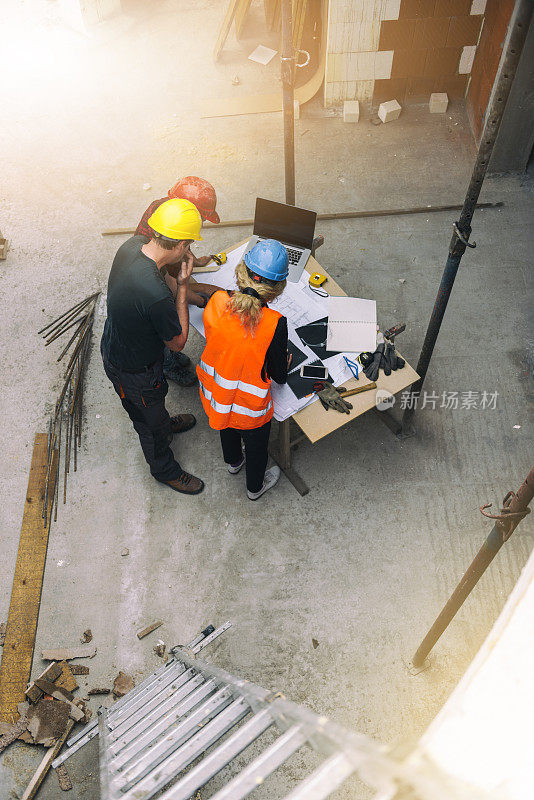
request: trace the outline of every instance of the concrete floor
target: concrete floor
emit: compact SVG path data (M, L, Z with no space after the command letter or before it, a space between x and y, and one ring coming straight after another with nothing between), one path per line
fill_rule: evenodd
M159 617L165 621L158 633L170 645L186 641L207 624L231 619L234 626L210 651L213 662L394 747L397 753L406 752L436 714L474 656L503 605L532 549L534 525L525 519L436 648L430 669L413 678L404 666L489 531L477 508L520 486L532 463L532 385L527 366L534 194L518 177L488 178L481 200L504 200L504 209L476 213L472 236L479 246L464 257L425 386L435 392L498 391L497 410L424 409L417 415L417 436L401 443L370 414L315 445L302 444L294 463L312 489L303 499L283 477L274 491L253 505L246 499L243 476L229 477L221 460L218 438L207 426L196 391L171 387L168 407L198 414L199 426L175 443L182 465L206 480L206 491L195 499L176 495L150 478L133 430L102 370L97 348L104 317L98 316L88 386L82 462L51 532L33 671L42 671L41 648L74 644L89 626L98 650L83 688L109 684L120 668L140 678L159 666L151 637L139 642L134 631ZM244 58L258 42L273 44L261 31L259 6L239 45L232 37L220 63L212 64L211 49L222 14L217 0L152 2L153 17L131 1L125 14L82 35L58 24L55 4L30 0L6 24L0 74L16 76L3 86L1 229L12 245L7 260L1 263L3 468L1 479L0 619L6 620L34 433L43 429L63 378L54 346L46 349L36 330L93 290L105 287L112 257L122 238L101 238L103 228L135 225L145 207L183 174L201 174L216 185L221 218L251 217L256 194L283 200L283 140L280 114L211 120L198 116L211 97L268 90L276 78L276 64L263 68ZM320 212L462 202L475 154L463 106L454 103L446 115L429 115L425 107L406 108L396 123L375 128L366 117L355 127L306 109L296 124L297 203ZM318 258L350 295L376 298L380 324L407 323L399 347L415 366L446 257L454 213L323 223L319 228L326 240ZM0 767L0 800L19 798L42 755L41 749L15 745L5 752ZM70 761L74 800L98 797L95 743ZM247 236L246 229L208 231L198 252L215 252ZM38 796L44 800L59 797L56 778L50 774ZM341 800L366 796L355 781L334 795ZM196 360L203 346L194 330L185 351Z

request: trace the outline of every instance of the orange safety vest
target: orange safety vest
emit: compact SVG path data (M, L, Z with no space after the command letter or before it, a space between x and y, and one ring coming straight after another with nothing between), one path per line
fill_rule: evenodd
M261 374L267 351L275 332L280 313L265 307L258 325L253 334L247 331L237 315L228 311L227 306L229 298L226 291L218 291L212 295L203 315L206 339L206 345L197 368L201 401L212 428L219 430L229 427L243 430L257 428L269 421L273 415L270 378L263 380Z

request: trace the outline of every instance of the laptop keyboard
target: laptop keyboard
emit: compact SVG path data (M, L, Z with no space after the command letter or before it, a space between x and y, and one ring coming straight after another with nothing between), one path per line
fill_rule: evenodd
M288 252L289 261L292 265L293 264L299 263L298 262L301 257L302 253L302 251L293 249L286 246L287 254Z

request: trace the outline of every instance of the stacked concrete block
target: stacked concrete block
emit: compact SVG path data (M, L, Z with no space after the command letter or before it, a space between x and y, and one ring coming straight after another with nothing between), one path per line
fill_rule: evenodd
M349 123L357 123L359 120L359 102L356 100L345 100L343 108L343 118L344 122Z
M429 108L430 113L445 113L447 109L449 100L447 93L433 93L430 95Z
M401 110L401 105L397 102L398 101L394 99L389 101L381 103L378 110L378 115L382 122L385 123L395 120L400 116Z

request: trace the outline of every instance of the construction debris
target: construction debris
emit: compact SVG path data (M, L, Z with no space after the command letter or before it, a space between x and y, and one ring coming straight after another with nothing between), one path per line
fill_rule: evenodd
M64 732L57 742L54 747L50 748L44 757L22 796L21 800L32 800L35 796L54 759L55 759L71 731L74 724L74 721L69 721Z
M0 647L4 646L6 631L6 623L0 623Z
M17 722L12 724L6 723L1 723L0 732L0 753L19 737L26 730L28 723L28 718L24 713Z
M73 692L79 688L74 676L74 667L71 668L66 661L63 661L58 663L62 670L58 678L53 681L57 687L61 687L71 692Z
M8 243L7 239L3 237L1 231L0 232L0 260L5 260L7 256L8 244Z
M143 638L155 630L163 624L162 620L157 622L153 623L145 628L137 632L138 640Z
M89 696L100 695L105 695L109 694L111 690L108 688L92 688L94 689L90 689L87 693Z
M45 527L51 520L53 514L56 521L59 492L59 461L61 457L61 447L63 442L64 465L63 474L63 503L66 503L68 476L72 461L74 471L77 471L77 454L81 444L81 435L83 412L84 381L92 335L92 331L97 301L100 293L96 292L77 304L37 332L46 338L46 347L66 332L74 328L74 332L57 359L59 363L73 345L72 352L65 373L63 386L55 405L55 409L49 421L46 484L43 499L42 515Z
M115 678L113 686L113 693L116 698L122 697L134 688L135 684L134 679L129 675L121 671L120 671L117 677Z
M53 683L57 680L62 673L62 667L60 663L53 662L33 681L30 683L25 691L26 696L31 702L35 703L39 700L43 693L41 689L36 685L36 681L41 679L49 681Z
M71 704L65 701L44 697L39 700L37 704L31 705L28 711L28 716L27 729L35 744L42 744L47 747L53 746L58 738L62 736L68 724L71 712Z
M70 670L73 676L74 675L88 675L89 673L89 667L82 665L69 665Z
M88 643L92 641L93 637L92 630L88 629L83 632L80 642L84 643Z
M165 643L161 640L158 640L157 644L153 647L154 652L158 657L163 658L165 657L166 647Z
M312 645L315 650L319 645L319 644L318 640L312 637Z
M122 557L128 556L130 552L128 548L127 549L126 547L122 549L121 554Z
M357 123L359 120L360 111L359 104L358 100L345 100L343 108L343 121L346 123Z
M95 645L83 645L69 648L46 649L42 651L42 659L46 661L66 661L78 658L93 658L96 654L97 650Z
M447 93L432 93L430 96L429 105L429 109L430 113L446 113L449 101Z
M394 99L389 101L381 103L378 110L378 115L381 121L385 123L396 120L400 115L402 106Z
M68 774L65 764L62 764L57 767L55 771L58 779L59 788L63 791L68 791L73 788L72 783Z

